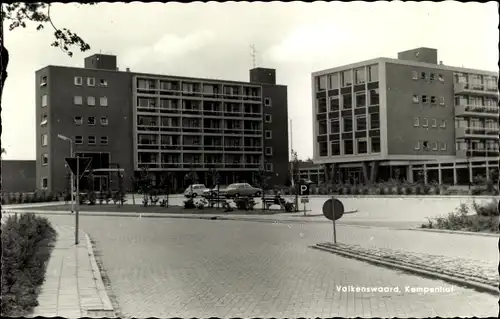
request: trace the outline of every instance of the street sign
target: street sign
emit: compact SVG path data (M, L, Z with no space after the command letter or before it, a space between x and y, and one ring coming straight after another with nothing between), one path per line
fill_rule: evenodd
M340 200L336 199L328 199L323 205L322 209L323 211L324 216L328 219L333 221L333 212L335 212L335 220L339 219L343 216L344 212L344 206Z
M72 158L65 158L65 160L68 165L75 176L76 176L78 172L79 176L78 177L82 176L85 171L87 170L90 165L92 161L92 158L88 157L76 157Z
M302 196L309 195L309 185L307 184L301 184L299 185L300 195Z
M309 203L309 198L307 197L302 197L301 199L301 203Z

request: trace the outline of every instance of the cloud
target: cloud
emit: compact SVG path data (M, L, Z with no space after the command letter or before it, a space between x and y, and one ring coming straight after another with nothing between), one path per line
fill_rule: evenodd
M214 32L203 30L189 34L184 37L172 34L165 34L155 43L151 46L145 46L126 50L123 54L123 60L127 65L132 67L142 63L146 60L160 58L163 60L169 60L179 58L185 55L199 50L212 42L215 37Z

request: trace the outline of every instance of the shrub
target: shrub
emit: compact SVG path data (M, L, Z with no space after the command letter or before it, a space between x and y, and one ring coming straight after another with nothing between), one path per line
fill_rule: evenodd
M2 259L1 312L2 316L26 316L32 309L38 305L37 298L38 289L44 281L46 265L50 256L52 245L56 238L56 233L47 219L43 217L38 217L31 213L27 213L19 216L16 214L9 217L2 226L1 238L2 242Z
M192 209L196 208L195 203L194 205L194 200L191 198L190 198L184 201L184 208L187 209Z
M474 201L472 206L477 215L482 216L490 217L493 216L499 216L498 205L499 204L498 200L493 200L488 203L484 205L480 205L478 204Z
M255 200L246 198L239 198L235 200L235 203L237 207L237 209L242 210L253 210L256 204Z

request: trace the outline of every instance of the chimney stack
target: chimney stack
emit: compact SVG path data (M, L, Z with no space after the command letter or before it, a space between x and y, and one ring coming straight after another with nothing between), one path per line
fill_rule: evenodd
M130 68L126 68L126 72L130 72Z

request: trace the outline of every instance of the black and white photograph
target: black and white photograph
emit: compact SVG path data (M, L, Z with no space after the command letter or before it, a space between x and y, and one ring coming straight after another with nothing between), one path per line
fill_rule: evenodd
M358 318L500 317L499 157L499 6L497 2L314 1L310 2L97 2L6 2L1 3L0 115L1 153L1 317L122 318Z

